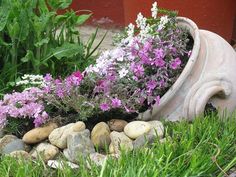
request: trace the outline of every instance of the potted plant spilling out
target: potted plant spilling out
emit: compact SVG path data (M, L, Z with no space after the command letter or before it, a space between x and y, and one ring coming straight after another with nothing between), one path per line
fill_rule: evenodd
M20 82L15 84L25 89L21 92L14 92L10 94L6 94L0 104L0 123L2 127L8 127L13 120L31 121L37 128L49 121L55 121L57 125L51 127L47 135L34 141L28 140L30 131L23 138L24 142L31 144L37 143L49 137L49 141L54 145L62 149L68 148L64 153L69 160L74 161L75 149L83 150L73 143L77 135L70 135L66 145L64 130L54 129L59 125L63 125L80 120L85 121L87 128L92 129L92 143L102 148L106 144L110 145L109 150L117 152L118 145L114 137L125 136L131 141L129 149L133 148L132 139L136 141L139 136L150 131L151 127L150 123L139 121L135 127L132 122L121 124L124 126L119 130L125 133L114 136L117 132L110 133L110 130L118 130L99 123L95 127L91 124L116 118L130 120L138 118L143 120L165 118L172 120L178 120L184 117L190 119L203 112L210 99L211 106L226 108L232 111L236 106L235 92L232 83L236 77L231 77L235 75L230 68L236 65L236 54L224 40L215 34L207 31L199 30L191 20L177 16L176 12L169 11L157 8L156 1L151 9L152 17L147 19L139 12L135 25L130 24L122 34L118 35L115 39L116 48L104 52L99 56L94 64L89 66L83 71L77 71L64 78L53 78L49 72L44 77L28 75L24 76ZM62 135L58 139L64 137L63 145L54 142L56 134ZM103 138L97 141L94 134L107 130L106 136L102 133ZM163 126L159 121L158 126L160 131L158 135L163 136ZM87 140L89 149L84 153L95 152ZM90 136L87 131L77 136ZM67 118L52 118L61 115ZM75 131L75 127L67 131ZM158 16L159 12L163 16ZM135 133L131 131L135 128Z

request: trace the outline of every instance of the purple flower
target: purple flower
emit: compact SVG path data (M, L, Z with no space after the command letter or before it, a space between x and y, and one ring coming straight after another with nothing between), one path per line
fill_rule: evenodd
M159 105L160 103L160 96L158 95L155 99L155 104Z
M154 90L156 88L157 84L157 82L153 80L149 80L151 81L148 81L146 85L148 90Z
M121 107L122 103L120 102L122 101L117 98L115 98L111 100L112 102L112 107L115 108Z
M143 51L148 52L152 50L152 40L147 40L149 41L146 41L143 47Z
M44 78L45 81L48 82L52 81L52 75L48 73L47 73Z
M151 63L150 62L150 58L149 60L148 53L145 51L141 50L141 52L140 50L138 54L140 58L142 63L145 64Z
M155 58L159 59L163 59L164 57L164 51L161 47L161 49L156 49L154 50Z
M100 109L103 111L107 111L111 108L110 107L107 103L104 103L100 104Z
M144 67L141 65L133 62L130 67L131 71L133 71L135 76L140 77L144 75Z
M163 67L165 65L165 61L164 60L160 58L156 58L154 62L155 66L159 67Z
M181 61L179 57L177 57L177 58L171 61L170 66L171 68L175 70L176 69L181 65Z

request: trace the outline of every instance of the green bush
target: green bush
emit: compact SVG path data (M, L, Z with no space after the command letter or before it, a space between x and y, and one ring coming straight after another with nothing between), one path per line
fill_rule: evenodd
M77 27L85 22L91 15L91 11L82 11L76 12L72 10L67 10L73 0L0 0L0 81L0 93L12 85L17 78L23 74L27 73L42 74L49 72L55 76L61 75L64 76L76 70L82 70L92 62L92 55L103 40L91 50L97 31L90 38L86 45L81 41L78 29ZM67 12L60 15L57 12L62 10ZM88 13L79 15L77 14L82 12Z

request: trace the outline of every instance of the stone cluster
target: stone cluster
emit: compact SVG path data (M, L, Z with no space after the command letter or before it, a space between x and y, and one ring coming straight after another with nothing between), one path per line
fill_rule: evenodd
M164 131L164 127L162 123L156 120L147 122L143 121L133 121L128 123L124 120L118 119L113 119L107 122L98 122L93 128L91 132L86 127L85 123L81 121L75 123L71 123L64 126L60 127L55 123L50 123L42 127L32 129L24 135L22 139L20 139L12 135L5 135L0 140L0 153L9 155L16 158L21 157L25 159L33 159L40 158L53 168L61 168L62 162L55 160L61 153L68 160L68 164L72 167L77 168L76 164L78 163L81 158L89 157L96 165L102 165L108 156L118 158L121 151L130 151L139 148L141 148L154 142L155 139L159 139L163 142Z

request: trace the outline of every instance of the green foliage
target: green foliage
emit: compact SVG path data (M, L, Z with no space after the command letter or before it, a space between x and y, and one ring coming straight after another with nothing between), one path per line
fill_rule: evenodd
M0 3L0 82L0 93L5 92L6 87L10 87L17 78L25 73L42 74L49 72L55 76L59 75L64 76L76 70L84 70L93 60L93 55L95 51L90 49L92 48L97 49L100 43L96 46L93 46L97 31L91 36L92 40L88 41L88 44L85 44L81 41L78 26L81 25L88 20L92 13L78 15L77 12L70 10L66 10L72 2L72 0L2 0ZM63 9L67 11L63 14L57 14L58 10L63 10Z
M51 176L84 176L88 177L92 176L109 177L133 177L131 176L140 177L148 176L146 177L187 177L192 176L197 177L209 177L214 176L218 177L227 176L230 174L230 169L236 166L236 126L235 128L236 120L234 115L230 119L226 119L221 120L218 116L212 116L214 115L195 119L192 123L185 122L185 121L176 123L166 122L165 125L166 131L165 136L167 137L166 142L162 143L157 139L150 149L141 149L130 152L122 152L121 157L117 160L109 157L107 161L102 167L94 165L91 161L85 161L81 161L79 169L72 169L67 166L65 168L56 170L45 166L41 160L35 161L20 161L7 157L2 157L0 160L0 176ZM88 162L90 163L91 168L89 169L86 167Z

